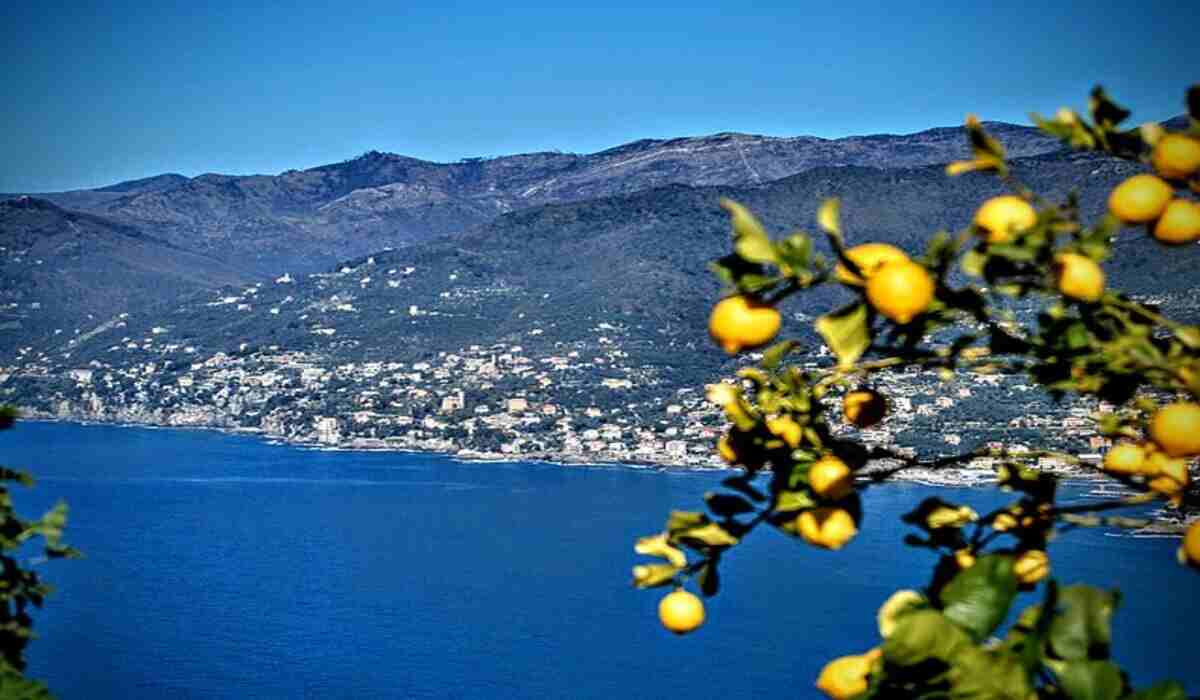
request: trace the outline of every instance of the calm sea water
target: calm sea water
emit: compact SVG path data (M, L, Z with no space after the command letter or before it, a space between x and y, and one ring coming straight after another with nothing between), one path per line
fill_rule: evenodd
M709 623L694 635L677 639L656 625L657 592L636 592L628 584L633 538L658 530L671 507L694 507L719 475L522 464L467 464L436 456L312 451L215 433L24 422L0 436L0 463L31 468L40 477L37 488L16 494L25 513L64 497L71 506L69 538L88 558L43 567L58 591L35 620L40 637L31 648L31 675L47 680L62 699L152 698L705 698L818 697L811 684L826 659L876 645L875 610L893 589L921 586L932 559L903 545L898 515L936 490L912 484L870 488L863 533L841 554L822 552L764 530L726 558L722 593L709 603ZM1088 530L1071 533L1050 548L1058 577L1119 587L1128 595L1116 619L1117 656L1139 682L1171 676L1200 693L1195 639L1200 623L1200 577L1174 564L1175 540L1119 538ZM983 509L1006 500L990 490L956 490L952 496Z

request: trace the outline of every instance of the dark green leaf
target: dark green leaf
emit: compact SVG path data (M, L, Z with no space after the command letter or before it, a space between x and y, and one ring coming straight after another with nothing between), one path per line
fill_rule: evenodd
M1049 664L1054 672L1060 687L1072 700L1119 700L1123 690L1123 679L1119 668L1109 661L1095 660L1083 660L1068 662L1053 662Z
M1013 559L1006 555L987 555L979 558L974 565L957 574L941 591L940 596L946 618L966 629L976 641L982 641L989 637L1007 616L1010 607L1017 594L1018 582L1014 573Z
M1117 597L1112 593L1083 585L1074 585L1061 589L1059 594L1058 611L1051 622L1048 635L1051 651L1059 658L1070 661L1092 659L1107 659L1111 642L1111 617L1117 605Z
M1134 693L1128 696L1126 700L1187 700L1186 690L1178 683L1173 681L1168 681L1159 683L1153 686Z
M726 517L738 514L753 512L755 509L749 502L739 496L727 494L715 493L711 493L705 494L705 500L708 506L713 513L719 516Z
M786 340L770 347L764 351L761 365L768 370L773 369L779 365L782 360L786 355L799 347L799 343L793 340Z
M949 663L959 652L972 647L971 640L963 630L948 620L939 611L927 609L914 611L901 617L892 633L885 641L882 648L885 658L891 663L901 666L913 666L932 658Z

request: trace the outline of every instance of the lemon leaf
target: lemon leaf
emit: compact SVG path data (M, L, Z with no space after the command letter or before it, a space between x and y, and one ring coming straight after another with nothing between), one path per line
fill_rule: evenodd
M942 589L940 596L945 617L967 630L976 641L982 641L992 634L1007 616L1010 607L1017 594L1018 586L1011 557L1003 555L987 555L979 558L974 565L960 572Z
M778 256L765 229L755 216L744 206L730 199L722 198L719 205L730 214L733 231L735 252L745 261L760 263L777 263Z
M1060 686L1070 698L1077 700L1116 700L1121 696L1123 689L1123 681L1120 669L1111 662L1104 660L1083 660L1072 662L1047 661L1054 673Z
M666 558L674 567L682 567L687 565L686 555L680 550L668 544L666 533L640 538L635 545L635 553Z
M1118 603L1117 595L1084 585L1073 585L1061 590L1059 598L1059 613L1051 621L1048 635L1050 647L1058 657L1067 660L1082 660L1090 658L1092 651L1096 649L1107 649L1111 641L1111 617Z
M739 542L738 538L729 533L726 529L716 523L710 522L702 526L685 530L677 535L682 539L697 541L709 546L730 546L735 545Z
M903 667L914 666L932 658L947 662L964 650L971 647L971 640L963 630L951 622L941 613L934 609L914 611L900 617L893 632L884 642L882 647L884 656L889 662Z
M774 508L774 512L792 512L804 510L815 507L817 503L806 491L781 491L777 496Z
M1132 694L1128 696L1127 700L1187 700L1187 696L1186 692L1182 686L1176 682L1172 681L1167 681L1155 685Z
M647 564L634 566L632 570L634 585L639 588L651 588L666 585L672 581L680 569L670 564Z
M837 198L828 198L823 201L818 210L817 219L819 226L828 233L838 236L842 236L842 231L840 223L840 200Z
M843 367L853 365L862 355L871 344L871 336L866 305L861 303L820 317L815 323L816 329Z

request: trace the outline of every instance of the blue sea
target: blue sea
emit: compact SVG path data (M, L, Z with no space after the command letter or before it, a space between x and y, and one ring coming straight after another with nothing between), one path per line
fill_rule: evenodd
M709 473L511 463L462 463L446 457L409 454L317 451L211 432L25 422L0 435L0 463L33 470L39 483L14 494L19 508L29 515L65 498L71 507L67 541L85 551L86 559L41 565L56 591L37 617L28 673L47 682L62 700L161 698L703 698L819 697L811 684L827 659L877 645L875 611L892 590L924 585L932 555L903 546L899 514L936 492L985 510L1008 499L992 489L944 491L907 483L867 489L863 533L841 553L824 552L764 529L725 557L722 592L708 603L708 623L693 635L675 638L656 624L657 591L636 591L629 584L634 538L660 530L670 508L695 508L722 477ZM1177 540L1115 537L1100 529L1065 534L1050 547L1055 575L1065 582L1085 581L1119 588L1127 595L1115 621L1115 655L1139 683L1173 676L1200 693L1200 666L1194 661L1200 617L1200 576L1174 563ZM1068 497L1085 498L1085 488L1068 488Z

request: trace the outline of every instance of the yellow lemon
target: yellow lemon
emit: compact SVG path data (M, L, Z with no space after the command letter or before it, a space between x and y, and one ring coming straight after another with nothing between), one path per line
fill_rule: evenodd
M1165 136L1156 143L1151 156L1151 162L1155 169L1164 177L1170 179L1185 179L1200 170L1200 141L1187 135L1178 133L1173 133Z
M967 548L956 550L954 557L956 563L960 569L968 569L976 563L976 558L973 552Z
M1189 402L1177 402L1159 409L1151 419L1150 434L1155 443L1165 452L1172 457L1188 456L1200 454L1200 405Z
M843 400L843 413L846 421L860 428L868 428L882 421L887 412L887 403L885 398L877 392L869 389L860 389L848 393Z
M1058 289L1066 297L1087 302L1096 302L1102 297L1105 287L1105 274L1099 265L1089 257L1073 253L1063 253L1056 256L1054 267Z
M1047 577L1050 572L1050 564L1048 556L1044 550L1027 550L1019 555L1015 561L1014 568L1018 581L1024 585L1032 585Z
M1153 235L1158 241L1170 245L1178 245L1190 243L1200 240L1200 204L1184 199L1173 199L1167 206L1155 224L1153 230Z
M893 261L905 261L910 260L905 252L897 247L886 243L873 242L857 245L847 250L846 255L860 270L862 276L856 275L840 262L835 266L835 275L837 279L845 284L853 286L863 286L876 270L884 264Z
M1017 234L1033 226L1037 219L1037 212L1025 199L1012 195L1002 195L987 200L977 211L974 218L974 224L987 233L988 243L1005 243L1015 238Z
M850 494L853 490L853 474L847 465L840 459L833 455L825 455L810 467L808 475L811 488L821 498L829 500L838 500Z
M804 540L814 545L833 550L839 550L857 534L857 528L851 515L843 509L830 507L821 507L802 512L796 519L796 529Z
M703 602L696 595L684 590L676 590L664 596L659 605L659 617L663 626L670 631L681 635L692 631L701 626L705 620L705 611Z
M709 332L714 341L730 354L735 354L743 349L751 349L767 343L775 336L781 326L781 314L772 307L751 299L744 295L735 295L722 300L714 306L709 322Z
M1194 567L1200 568L1200 519L1191 524L1185 535L1183 543L1180 549L1180 559L1186 563Z
M913 608L926 606L927 602L924 596L915 590L903 589L892 594L880 608L877 614L877 619L880 635L884 639L890 637L896 626L898 617L903 613Z
M876 270L868 281L866 289L868 301L881 314L899 324L907 324L929 307L934 297L935 286L933 278L923 266L909 261L899 261L886 264Z
M1109 209L1112 214L1126 223L1145 223L1157 219L1163 212L1174 193L1170 185L1157 176L1146 174L1131 176L1112 190L1108 201Z
M1130 443L1122 443L1115 446L1104 456L1104 469L1110 473L1132 475L1142 473L1146 460L1144 449L1138 445Z
M819 674L816 687L834 700L847 700L865 692L869 686L868 679L875 660L880 655L874 651L866 654L847 656L836 659L828 663Z

